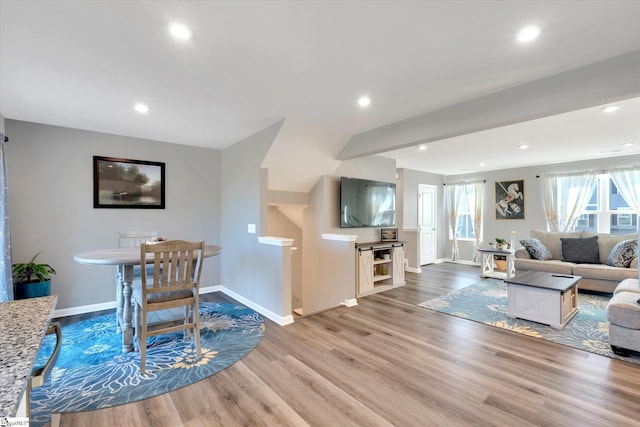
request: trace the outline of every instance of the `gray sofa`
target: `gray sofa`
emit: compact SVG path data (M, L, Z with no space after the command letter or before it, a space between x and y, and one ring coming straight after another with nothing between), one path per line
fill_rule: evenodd
M616 267L605 265L611 251L616 244L623 240L638 239L638 234L613 235L605 234L598 234L586 231L561 233L532 230L529 234L531 238L538 239L551 253L553 259L547 260L534 259L528 251L524 248L517 249L515 253L515 262L516 274L525 271L540 271L560 274L577 275L582 277L578 285L579 289L583 289L609 293L613 293L617 285L626 278L638 278L638 256L632 260L629 268L623 267ZM561 238L582 238L598 236L598 244L599 256L602 264L581 264L563 261L562 246Z

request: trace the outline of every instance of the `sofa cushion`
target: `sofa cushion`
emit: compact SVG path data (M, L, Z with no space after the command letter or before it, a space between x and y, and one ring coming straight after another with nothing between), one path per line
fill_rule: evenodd
M580 263L599 264L601 263L599 253L598 236L592 236L594 237L582 238L561 238L563 260L569 262Z
M532 259L516 258L515 261L515 267L517 271L538 271L547 272L555 274L573 275L573 269L576 264L555 260L551 260L545 261Z
M520 240L520 242L530 254L534 259L541 260L552 260L552 253L537 239L533 238L531 239L526 239Z
M607 319L610 323L630 329L640 329L640 304L637 302L638 298L638 294L630 292L622 292L614 295L607 305L606 311L607 313Z
M554 260L563 260L562 251L561 238L575 238L582 237L582 232L548 232L546 231L530 230L530 237L537 239L550 251Z
M587 231L584 231L582 237L587 237L598 236L598 240L600 256L601 262L605 263L614 246L620 242L625 240L638 239L638 234L634 233L628 234L622 234L618 235L614 234L607 234L595 233Z
M637 277L638 273L635 269L613 267L602 264L575 264L573 268L573 274L586 278L604 280L610 281L618 283L625 279Z
M615 245L612 250L607 259L607 264L611 266L618 267L624 267L628 268L631 262L637 255L638 242L634 239L624 240Z

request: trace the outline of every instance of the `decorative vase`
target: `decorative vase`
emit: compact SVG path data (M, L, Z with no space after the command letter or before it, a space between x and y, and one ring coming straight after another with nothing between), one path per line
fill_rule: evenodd
M506 271L506 264L507 264L506 260L495 260L496 268L496 270L501 271Z

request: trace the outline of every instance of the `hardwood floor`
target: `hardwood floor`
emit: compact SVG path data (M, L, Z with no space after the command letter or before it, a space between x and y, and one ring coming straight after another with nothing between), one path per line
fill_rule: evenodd
M359 299L356 307L341 307L296 320L292 325L280 327L267 320L265 337L257 347L243 359L214 376L174 392L136 403L96 411L61 415L61 426L244 426L248 425L325 426L464 426L468 425L527 426L640 426L640 367L568 347L420 308L415 305L451 290L464 287L480 280L478 267L448 264L426 266L421 274L407 273L407 286ZM225 295L207 294L204 300L230 300Z

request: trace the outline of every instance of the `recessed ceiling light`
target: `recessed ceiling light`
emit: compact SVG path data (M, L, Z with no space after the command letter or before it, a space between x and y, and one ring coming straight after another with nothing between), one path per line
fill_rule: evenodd
M626 143L625 143L621 146L626 147L630 147L634 145L634 142L628 142Z
M422 151L423 151L427 149L427 146L425 145L421 145L417 148Z
M142 103L138 103L134 105L134 109L139 113L144 114L148 113L149 109L149 107L145 104Z
M517 40L521 42L529 42L534 40L540 35L541 31L539 27L535 26L528 26L523 28L518 32L517 36Z
M527 149L528 147L529 149L529 145L527 144L522 144L518 146L520 147L519 148L523 150Z
M611 113L617 111L619 108L619 106L615 105L610 105L603 108L602 107L602 112L607 113Z
M172 23L169 27L170 33L176 38L180 40L189 40L192 36L192 31L184 25L177 23Z
M480 162L479 165L480 166L482 167L486 165L485 164L484 162Z
M366 96L363 96L358 99L358 105L361 107L367 107L369 106L371 102L370 98Z

